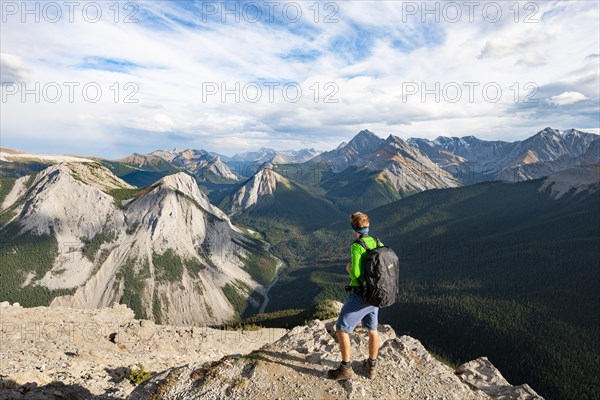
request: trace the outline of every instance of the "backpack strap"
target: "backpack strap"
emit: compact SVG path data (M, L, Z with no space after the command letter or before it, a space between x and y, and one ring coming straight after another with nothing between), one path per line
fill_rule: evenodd
M361 245L366 251L368 251L370 250L365 241L361 238L360 238L356 240L352 243L357 243Z
M372 249L369 248L363 238L361 237L353 242L353 243L357 243L361 245L367 252L375 249L379 247L383 247L383 245L378 238L374 238L376 242L376 246Z

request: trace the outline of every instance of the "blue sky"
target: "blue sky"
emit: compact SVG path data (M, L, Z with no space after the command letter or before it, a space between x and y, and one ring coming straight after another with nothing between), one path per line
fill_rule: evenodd
M404 138L473 135L484 139L521 140L548 126L560 129L574 128L598 132L600 127L599 83L600 47L599 5L594 1L580 1L508 2L481 2L473 10L465 3L379 1L299 2L228 2L140 1L118 3L118 14L113 2L80 2L71 14L63 4L59 14L41 2L27 2L29 9L39 10L39 23L33 15L2 5L2 22L0 26L2 99L0 145L25 151L89 155L116 158L135 152L148 152L161 148L202 148L228 155L268 147L279 149L312 147L329 150L366 128L385 138L390 133ZM94 5L102 4L100 15Z

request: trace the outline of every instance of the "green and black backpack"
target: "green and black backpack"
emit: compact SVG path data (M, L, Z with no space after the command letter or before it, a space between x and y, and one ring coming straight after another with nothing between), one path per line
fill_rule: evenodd
M362 298L368 303L377 307L386 307L395 303L399 296L399 259L393 250L381 243L378 238L374 238L377 246L370 250L362 238L353 242L360 244L367 252L363 261L364 279L361 283L362 287L361 294Z

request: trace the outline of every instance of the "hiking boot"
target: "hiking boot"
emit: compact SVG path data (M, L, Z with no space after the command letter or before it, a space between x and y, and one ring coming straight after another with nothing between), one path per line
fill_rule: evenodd
M353 370L350 366L346 367L340 365L337 369L333 369L328 371L327 375L328 379L339 380L346 380L351 378L354 374Z
M366 376L370 379L374 379L376 376L376 364L374 365L370 364L368 359L365 359L363 362L363 368L365 371L366 372Z

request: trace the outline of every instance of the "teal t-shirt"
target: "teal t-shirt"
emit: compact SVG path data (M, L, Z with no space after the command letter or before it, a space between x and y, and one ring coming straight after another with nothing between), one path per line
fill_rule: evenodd
M349 272L350 278L350 286L361 286L361 283L364 279L363 259L367 252L367 251L361 244L357 243L353 243L351 247L351 267ZM370 250L376 247L376 241L373 237L367 236L362 238Z

